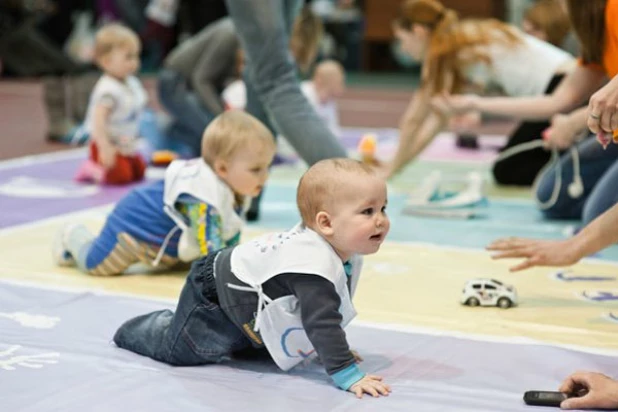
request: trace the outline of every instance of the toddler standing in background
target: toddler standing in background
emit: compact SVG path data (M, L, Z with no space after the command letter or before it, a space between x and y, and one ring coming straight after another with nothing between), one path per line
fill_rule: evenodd
M95 61L103 72L91 95L83 130L90 140L90 151L89 160L82 164L76 176L77 181L91 181L107 184L126 184L143 179L146 165L136 148L140 117L147 101L147 95L140 82L134 75L139 69L140 42L138 36L127 27L117 24L110 24L101 28L96 34L94 52Z

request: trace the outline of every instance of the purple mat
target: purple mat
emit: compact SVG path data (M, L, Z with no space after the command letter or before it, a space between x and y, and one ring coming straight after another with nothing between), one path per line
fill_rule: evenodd
M358 400L352 395L335 388L320 365L315 360L284 374L268 359L237 359L216 365L192 367L172 367L118 348L110 342L117 328L129 318L156 310L172 308L174 304L88 292L66 292L35 287L25 287L1 281L0 288L0 371L2 411L38 412L42 411L89 412L120 411L185 412L236 411L390 411L520 412L540 410L523 404L522 395L526 390L537 389L555 390L562 379L575 370L583 368L612 374L618 369L618 358L540 344L516 344L504 340L496 342L417 332L408 333L357 325L346 328L349 342L364 358L361 367L367 372L381 375L394 389L388 398Z
M454 133L446 132L438 135L430 145L423 152L420 156L421 159L431 161L452 161L475 162L487 163L492 161L496 158L498 149L506 142L506 137L498 135L486 135L480 136L478 141L479 145L479 149L469 149L457 147ZM399 137L399 133L397 129L388 128L378 129L348 128L344 128L340 137L345 148L349 150L356 150L358 143L363 136L367 134L374 134L378 139L378 158L382 160L387 160L394 156Z
M2 210L0 217L0 229L35 221L67 213L105 205L115 202L136 185L129 185L117 187L80 184L73 182L73 175L83 158L67 153L66 158L34 163L26 162L5 167L0 169L0 203Z

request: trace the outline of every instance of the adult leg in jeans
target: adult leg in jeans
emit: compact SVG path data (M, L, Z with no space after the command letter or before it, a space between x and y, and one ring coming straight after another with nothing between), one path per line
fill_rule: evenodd
M258 93L255 88L250 77L248 61L249 59L247 56L243 75L246 91L246 101L245 110L262 122L271 132L276 139L278 134L263 106ZM284 9L283 13L285 33L288 38L288 40L294 23L295 18L302 6L302 1L291 1L287 8Z
M214 117L200 102L195 93L188 89L187 85L187 81L181 74L171 70L163 69L159 75L158 88L158 94L162 104L165 108L174 118L175 122L183 126L179 127L184 131L188 130L190 133L175 133L173 136L190 146L197 156L201 151L201 141L204 130Z
M301 92L294 62L289 51L289 32L293 18L300 9L301 0L225 0L247 57L248 82L252 84L265 111L274 122L279 132L286 137L304 160L310 165L322 159L336 157L346 157L346 151L336 138L319 118L314 110ZM249 113L253 114L252 109L248 106Z
M616 159L603 175L594 188L585 204L582 217L583 225L587 225L600 215L615 205L618 201L618 156Z
M245 108L246 111L250 113L263 123L271 132L276 139L278 134L272 124L269 117L266 113L257 93L254 88L249 78L248 70L245 70L243 74L246 88L246 96L247 102ZM260 205L264 190L264 188L258 195L252 199L250 207L247 211L246 216L247 221L255 221L259 219ZM292 4L292 7L285 11L285 16L286 32L288 35L291 33L292 25L299 8L302 6L302 2L296 2L299 4Z
M120 347L151 358L177 366L190 366L218 362L235 351L241 350L251 345L240 329L233 324L218 305L212 301L212 293L216 293L214 289L214 278L208 279L204 269L206 258L194 262L180 297L176 313L169 310L159 311L133 318L122 325L114 336L114 342Z
M568 193L568 186L573 180L573 165L571 152L567 151L560 159L562 184L555 204L542 211L548 219L582 219L584 207L593 190L601 178L614 163L618 157L618 146L612 144L605 151L594 138L588 138L577 145L580 162L580 172L584 188L582 196L573 199ZM556 164L545 171L539 182L535 195L540 202L547 202L551 197L554 187L556 176Z
M263 123L271 132L276 139L277 133L272 124L261 103L253 86L248 79L248 74L245 70L244 77L246 88L247 104L246 102L245 110L250 113ZM252 199L250 207L247 211L246 216L247 221L255 221L259 219L259 213L261 200L264 192L264 188L258 195Z

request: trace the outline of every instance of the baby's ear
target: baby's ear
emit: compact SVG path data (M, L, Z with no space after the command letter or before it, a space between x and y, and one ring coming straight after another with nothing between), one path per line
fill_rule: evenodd
M318 232L325 236L331 236L334 231L332 227L332 221L330 216L326 211L321 211L317 213L315 220L315 225Z
M216 174L220 177L224 177L227 175L228 167L227 163L224 159L218 158L217 157L214 161L213 167Z

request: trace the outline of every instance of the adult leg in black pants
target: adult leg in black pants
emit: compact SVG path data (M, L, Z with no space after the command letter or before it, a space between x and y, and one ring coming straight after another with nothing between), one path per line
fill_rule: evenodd
M538 148L519 153L502 160L497 161L493 166L492 171L496 183L502 185L525 186L531 186L538 173L550 159L552 153L542 148ZM542 132L550 126L550 121L527 121L521 123L517 129L510 136L507 143L500 151L501 152L523 143L528 142L542 138ZM553 76L544 94L551 94L565 75L561 74Z

